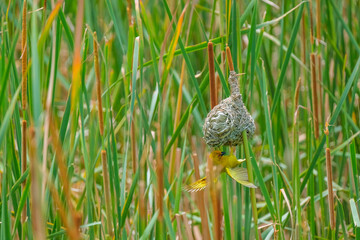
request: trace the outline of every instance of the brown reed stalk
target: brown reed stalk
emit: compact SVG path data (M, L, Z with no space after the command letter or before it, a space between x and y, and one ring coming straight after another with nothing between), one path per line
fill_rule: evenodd
M51 143L54 150L56 154L56 158L55 159L57 162L58 167L59 171L59 177L61 182L63 186L63 191L66 199L69 206L68 207L71 213L74 209L71 199L70 185L67 172L66 159L64 155L63 150L61 143L59 139L58 131L54 123L50 119L50 127L52 134Z
M218 102L219 98L221 98L221 82L219 74L216 74L216 92L215 90L216 96L216 101L217 99L216 105Z
M318 81L317 80L319 95L319 125L324 120L323 111L321 110L321 106L323 106L323 100L322 102L323 94L323 89L321 84L322 80L322 76L321 63L322 58L320 53L318 53L317 58L317 65Z
M189 222L188 218L187 218L185 213L180 214L182 215L183 220L185 227L186 237L187 235L186 239L190 240L194 240L191 228Z
M321 15L320 10L321 12L321 7L320 0L316 0L316 26L317 42L319 47L320 45L321 35ZM323 106L322 101L322 89L321 84L320 84L322 80L321 63L321 54L322 53L318 52L317 57L317 66L318 82L317 80L319 95L319 107L322 106ZM318 117L318 121L320 125L323 118L321 108L319 110ZM320 47L318 48L320 51Z
M25 112L27 105L27 37L26 39L27 33L27 18L26 20L27 12L27 2L28 1L24 0L23 5L22 25L22 37L21 41L22 55L22 108Z
M150 148L149 141L145 146L140 162L140 170L139 175L140 173L139 180L140 178L139 189L139 212L141 223L140 230L141 228L140 233L145 229L147 217L147 204L145 190L145 186L146 178L145 180L146 172L146 161L149 157L149 146Z
M312 52L310 56L311 72L311 76L312 90L312 94L313 114L313 118L314 130L315 138L317 139L319 138L319 134L318 115L318 94L316 76L316 63L315 54L313 53Z
M104 129L103 116L102 111L101 84L100 70L98 54L97 38L97 34L98 33L94 32L93 42L94 48L94 64L96 79L97 98L98 102L98 111L99 123L100 133L102 137L103 135Z
M111 206L110 189L110 185L108 169L107 162L107 155L106 150L102 150L101 153L102 164L103 172L103 180L105 195L105 205L106 209L105 209L107 217L107 223L108 233L112 238L113 236L112 217Z
M299 102L299 98L301 82L301 78L300 76L297 82L295 90L294 105L294 109L293 132L293 159L294 168L293 166L294 186L293 184L294 192L294 210L297 209L296 214L295 227L294 225L295 233L295 239L299 239L301 231L300 227L301 221L300 202L300 193L299 186L300 188L299 166L300 168L299 159L299 155L298 146L299 136L298 138L299 132L299 127L297 123L298 110Z
M214 59L213 44L214 43L210 42L208 44L208 52L209 70L209 75L210 91L210 95L211 109L215 107L217 104L216 84L215 80L215 72Z
M126 6L128 20L129 24L129 26L132 26L133 25L132 16L132 2L131 0L127 0L127 8Z
M234 67L232 58L230 49L227 45L226 50L226 54L228 62L229 68L230 71L234 71Z
M321 9L320 0L316 0L316 19L317 23L315 24L317 24L316 29L317 27L317 38L318 42L320 41L321 37L321 18L320 11Z
M325 124L325 129L324 134L326 134L327 141L326 156L326 165L328 194L329 209L330 221L330 226L331 230L334 230L335 228L335 214L334 201L334 197L332 181L333 181L332 170L331 157L328 138L329 132L328 127L329 125L327 121Z
M222 56L222 72L224 72L225 74L226 70L226 51L223 51L221 52Z
M131 148L132 166L133 174L135 174L137 169L137 164L136 147L136 143L135 126L135 116L134 112L136 111L134 111L130 114L132 114L132 119L130 129L130 140ZM130 80L130 85L131 91L135 91L133 89L131 78ZM139 39L138 37L134 40L139 42ZM132 71L132 67L131 65L131 69Z
M79 239L77 232L74 232L74 229L70 224L67 217L65 207L60 199L59 195L54 185L50 180L48 183L48 187L50 191L52 199L56 208L58 209L58 214L59 212L60 217L65 228L66 232L69 237L69 239ZM80 226L80 224L77 225Z
M137 168L137 164L136 159L137 161L136 152L136 141L135 130L134 117L133 118L131 124L131 146L132 152L131 150L132 158L132 166L133 172L135 175ZM134 116L134 114L132 115Z
M146 208L145 191L145 180L143 179L141 179L139 185L139 211L140 217L144 222L146 219L146 215L147 211Z
M47 0L44 0L43 7L43 12L45 13L46 12L47 4Z
M23 5L22 28L22 39L21 43L22 51L22 108L24 113L27 107L27 37L26 39L27 33L27 22L26 18L27 14L27 2L28 1L24 0ZM27 121L24 119L22 122L22 146L21 150L22 150L21 154L22 164L21 163L22 169L22 173L23 175L27 168L27 143L26 145L27 139ZM21 219L22 224L26 221L27 210L27 206L26 202L23 208ZM26 180L25 180L22 185L22 190L24 190L26 184ZM24 114L23 117L25 117Z
M331 162L330 149L328 148L326 148L326 166L327 172L328 196L329 206L330 222L330 226L333 231L335 228L335 221L334 202L334 197L332 181L333 177L332 176L332 171Z
M27 155L27 122L28 121L24 120L22 122L22 143L21 147L22 153L21 151L22 167L22 173L23 175L27 168L27 163L26 159ZM23 224L26 220L27 210L27 206L26 201L23 208L21 219L21 221ZM22 185L22 190L24 190L26 184L26 180L25 180Z
M207 179L209 179L209 183L210 195L213 209L214 219L214 223L213 227L214 233L213 232L214 239L219 240L220 240L222 236L221 225L221 220L222 216L221 212L221 208L220 204L221 202L220 195L221 197L219 182L214 183L214 171L217 171L216 167L217 166L213 167L212 161L209 156L207 159Z
M200 213L202 231L202 235L203 239L210 239L210 235L208 223L207 213L205 207L205 193L204 191L200 191L196 193L196 200ZM196 153L193 153L194 167L195 173L195 177L196 179L200 179L199 165L199 161L198 157Z
M108 171L106 151L102 149L101 154L103 173L103 180L105 195L105 207L107 223L108 233L111 237L113 236L112 217L111 211L110 186L109 175ZM97 38L97 34L98 33L94 32L94 38L93 42L94 48L94 65L95 69L96 79L98 106L98 111L99 121L100 133L103 137L104 130L104 126L102 108L102 101L101 94L102 96L101 87L101 83L100 70L98 53ZM133 157L133 171L137 172L136 171L136 158ZM134 137L133 135L131 141L135 141ZM132 125L131 124L133 130L133 123ZM132 135L134 133L132 130Z
M44 240L46 239L45 234L45 223L43 219L41 198L40 183L38 179L40 175L38 169L38 162L36 144L35 131L33 127L29 128L29 144L30 142L29 149L30 166L31 182L31 202L30 206L31 210L31 215L32 231L34 235L34 239Z
M157 193L156 191L157 199L157 207L159 210L158 220L161 221L163 220L163 191L164 187L163 178L163 163L161 155L161 140L160 121L157 125L157 133L158 137L157 142L156 161L156 165L157 185ZM160 109L159 107L159 111L160 113Z
M299 105L299 95L301 83L301 77L299 77L299 78L296 85L295 92L295 109L297 109Z
M314 39L313 32L314 27L313 27L314 25L313 20L312 5L312 1L314 0L310 0L309 2L309 6L310 12L309 10L310 16L309 15L310 19L310 37L311 45L315 44L314 43Z
M299 76L299 78L296 85L295 92L295 103L294 107L295 111L294 118L294 124L296 124L297 114L299 103L299 95L301 83L301 79Z
M305 18L305 10L302 14L302 20L301 27L302 31L301 32L301 44L302 48L301 52L301 56L303 64L306 65L306 35ZM306 72L305 68L301 68L302 70L302 78L303 78L305 82Z
M182 233L180 229L181 229L181 214L175 214L175 216L177 223L177 229L179 229L179 231L177 231L176 235L176 239L185 239L182 237Z
M182 65L180 78L179 89L178 93L176 110L175 114L174 125L174 129L176 129L180 120L181 111L182 101L183 92L182 91L185 75L185 60L183 60ZM174 178L175 172L175 165L174 163L176 159L176 151L178 143L178 142L177 138L174 143L171 151L170 166L169 182L171 183Z

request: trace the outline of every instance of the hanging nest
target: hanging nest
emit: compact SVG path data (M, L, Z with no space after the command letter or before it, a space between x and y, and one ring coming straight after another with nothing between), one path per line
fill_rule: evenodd
M242 132L246 131L248 139L253 136L255 129L254 121L244 105L239 89L237 79L237 75L235 71L231 71L228 81L231 89L231 96L223 100L210 111L206 117L203 129L204 138L208 146L213 147L219 147L223 145L236 146L243 142Z

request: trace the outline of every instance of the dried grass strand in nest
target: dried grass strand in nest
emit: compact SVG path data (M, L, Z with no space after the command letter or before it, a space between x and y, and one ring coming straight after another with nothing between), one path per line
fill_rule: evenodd
M238 77L235 71L230 71L230 75L228 80L231 91L231 96L223 100L210 111L206 117L203 129L204 138L208 146L216 148L224 145L233 146L237 146L243 142L242 134L243 130L247 132L247 137L250 138L254 135L255 127L254 120L248 112L242 100L242 97L240 93L237 79Z

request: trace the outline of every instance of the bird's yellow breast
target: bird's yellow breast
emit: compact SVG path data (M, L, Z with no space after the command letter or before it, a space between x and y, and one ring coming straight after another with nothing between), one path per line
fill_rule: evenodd
M225 153L218 151L213 151L210 155L214 165L220 165L224 168L233 168L239 165L239 163L237 159L234 155L230 155L228 156L223 154Z

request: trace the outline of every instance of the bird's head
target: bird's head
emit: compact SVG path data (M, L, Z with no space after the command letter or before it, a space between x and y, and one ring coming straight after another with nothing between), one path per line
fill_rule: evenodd
M220 164L221 157L222 158L225 154L225 152L220 151L216 150L214 151L210 154L210 158L214 161L213 162L215 165Z

